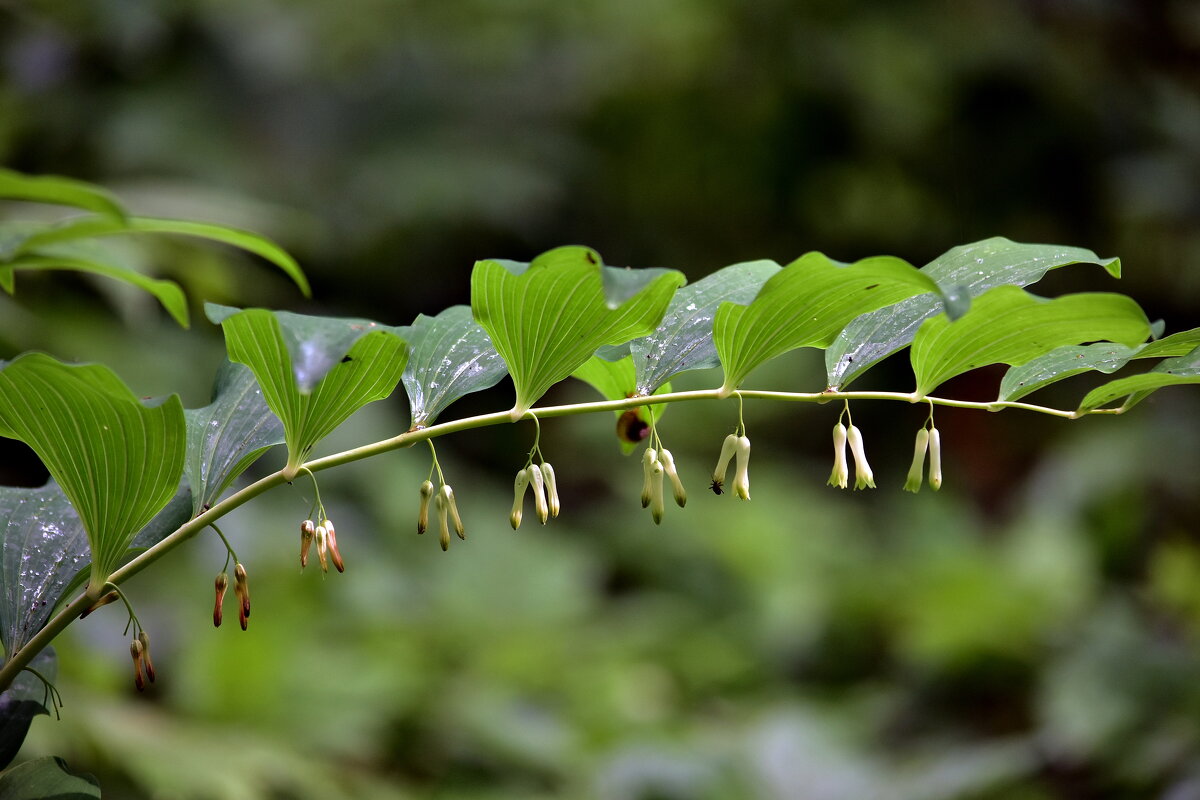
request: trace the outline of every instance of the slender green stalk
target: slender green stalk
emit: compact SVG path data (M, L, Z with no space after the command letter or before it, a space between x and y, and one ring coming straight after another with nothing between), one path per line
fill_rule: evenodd
M895 392L827 392L803 393L754 390L738 390L739 400L750 399L824 403L836 400L887 400L991 411L1013 408L1069 419L1095 414L1120 414L1125 408L1101 409L1080 413L1019 402L973 402ZM120 584L140 572L225 515L263 493L287 481L284 469L262 478L217 503L126 563L109 576L107 583ZM509 410L435 424L308 462L299 469L314 472L357 461L452 433L516 421ZM541 419L599 412L624 410L641 406L723 398L721 388L667 393L621 399L535 408L525 411L518 419L530 418ZM22 647L11 655L0 669L0 691L7 689L15 678L54 638L96 600L84 592L71 601Z

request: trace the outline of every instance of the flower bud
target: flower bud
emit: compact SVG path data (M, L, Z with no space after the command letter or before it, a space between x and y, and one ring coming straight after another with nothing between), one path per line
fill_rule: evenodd
M723 494L723 485L729 462L734 457L738 442L738 437L734 434L729 434L723 442L717 465L712 475L711 489L717 495Z
M514 483L514 501L510 515L510 524L513 529L517 530L521 524L523 512L523 503L525 492L529 484L529 476L526 470L522 469L517 474Z
M436 512L438 516L440 526L439 541L443 551L447 551L450 541L450 535L448 517L449 505L443 493L438 493L434 499L434 504Z
M302 522L300 527L301 537L301 542L300 561L302 569L306 567L311 545L314 539L316 526L312 519L307 519Z
M739 499L750 500L749 488L748 463L751 447L750 440L745 436L740 436L736 442L736 467L734 483L734 493Z
M665 470L661 461L657 460L651 465L650 472L651 494L650 507L652 518L655 524L660 524L665 512L664 493L664 476Z
M659 459L666 475L672 483L674 499L678 506L682 508L686 505L687 497L686 492L678 475L673 457L669 450L663 448L659 453Z
M330 558L334 566L339 573L344 573L344 563L338 547L335 528L330 520L326 519L321 522L326 529L327 537L327 542Z
M143 630L139 632L138 640L142 646L145 671L147 677L150 683L154 683L156 679L156 673L151 658L149 635Z
M555 473L552 466L546 462L542 462L541 468L544 480L550 516L556 519L560 512L560 502L557 490Z
M248 587L248 580L246 570L240 562L235 564L235 592L240 601L239 610L239 621L243 632L247 629L250 612L250 593Z
M828 484L843 489L848 487L848 469L846 457L847 429L840 421L833 429L833 437L835 461Z
M531 464L526 470L531 488L535 505L535 510L540 522L545 526L549 517L549 510L545 494L544 477L539 465Z
M214 627L220 627L223 617L223 601L228 585L228 577L226 572L223 571L216 576L215 583L215 601L213 613L213 619Z
M454 494L452 489L448 484L444 484L441 488L440 495L444 497L450 520L456 533L461 540L465 540L465 529L458 511Z
M434 492L434 488L433 483L429 480L425 480L420 487L420 501L417 528L418 534L423 534L427 528L428 524L428 514L429 504Z
M134 663L135 679L135 686L139 692L144 691L145 685L145 680L143 676L143 659L144 647L140 639L134 638L130 645L130 653Z
M99 598L79 615L81 619L86 617L98 609L114 602L120 597L119 593L115 590L111 590Z
M924 461L930 438L929 431L923 426L917 433L915 442L912 462L903 489L913 493L919 492L923 479Z
M929 475L929 483L932 489L939 490L942 485L942 472L940 446L940 433L935 427L929 431L929 454L930 458Z
M866 459L861 432L853 423L848 430L847 438L855 463L856 475L855 490L862 489L865 487L875 488L873 473Z
M317 525L315 532L315 543L320 565L323 573L328 573L328 532L324 525Z
M643 508L649 507L652 499L652 470L654 465L658 463L658 455L657 450L649 447L644 451L643 460L643 471L644 477L643 486L641 494L641 503Z

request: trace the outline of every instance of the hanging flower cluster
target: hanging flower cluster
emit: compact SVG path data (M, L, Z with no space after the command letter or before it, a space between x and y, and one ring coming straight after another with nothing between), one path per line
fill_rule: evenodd
M515 530L519 528L523 518L524 497L528 491L532 490L535 512L541 524L545 525L551 517L557 518L561 509L555 472L549 463L544 461L538 464L531 463L516 474L514 481L514 499L509 519L511 527Z
M687 499L686 491L678 475L674 459L670 451L664 448L647 447L643 455L643 486L641 496L642 508L650 508L652 518L655 524L660 524L665 513L665 479L669 479L672 485L673 497L677 505L682 508L686 505Z
M417 534L424 534L428 527L430 506L432 502L439 524L439 543L443 551L447 551L451 540L450 532L452 526L459 539L466 540L465 527L458 510L453 488L445 481L432 441L428 442L432 456L430 475L419 487L419 504L417 526ZM436 470L441 487L436 489L431 479Z

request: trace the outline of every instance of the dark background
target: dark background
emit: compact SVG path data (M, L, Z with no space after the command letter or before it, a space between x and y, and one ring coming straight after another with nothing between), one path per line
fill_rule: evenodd
M661 430L692 490L692 502L656 529L637 507L640 465L617 454L609 416L554 421L542 439L564 486L564 517L544 530L507 531L507 488L531 441L523 426L451 438L438 446L471 533L447 555L410 532L426 454L406 451L321 475L351 571L324 581L294 572L295 527L311 499L307 487L281 490L233 516L226 528L254 574L257 607L250 633L205 628L220 548L199 541L129 586L155 637L161 685L133 698L117 613L80 624L62 644L66 719L36 722L27 753L55 752L102 776L107 796L217 797L986 798L1200 797L1200 551L1197 536L1197 400L1185 388L1163 390L1126 417L1067 422L1020 413L937 412L946 448L947 489L914 497L899 492L921 411L888 403L855 406L882 488L868 495L825 489L834 409L751 404L754 502L704 495L704 478L735 413L729 405L671 409ZM1125 263L1119 284L1093 266L1065 267L1034 289L1048 296L1079 290L1126 291L1171 333L1200 323L1200 6L1190 2L741 2L710 0L239 2L0 2L0 164L105 183L138 212L221 221L272 235L302 261L316 294L305 302L279 274L247 257L177 242L112 243L131 261L184 284L196 305L194 329L180 332L145 297L71 275L21 276L16 297L0 299L0 357L30 349L112 364L140 395L180 391L187 406L203 406L222 347L198 308L201 300L370 317L394 325L468 299L469 269L479 257L529 258L560 243L590 244L613 265L677 267L694 279L737 260L790 260L813 248L845 261L887 252L921 265L952 246L994 235L1086 247ZM820 389L819 353L794 353L754 373L751 387ZM407 424L402 400L367 408L329 447L389 436ZM860 388L910 389L912 376L902 356L864 376ZM949 396L989 399L1002 373L986 369L943 387ZM1085 376L1032 399L1070 408L1091 384ZM452 408L451 416L507 407L509 385ZM37 468L13 453L6 479L36 483ZM562 386L554 400L589 399L583 386ZM717 376L699 373L684 385L713 386Z

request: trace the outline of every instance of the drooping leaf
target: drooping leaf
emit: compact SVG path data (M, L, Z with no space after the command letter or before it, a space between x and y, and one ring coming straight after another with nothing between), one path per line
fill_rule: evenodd
M476 321L487 331L512 376L517 395L512 414L518 418L554 384L566 378L603 346L620 344L652 332L659 323L676 288L685 283L681 273L671 270L615 270L603 267L596 252L582 247L561 247L541 255L528 265L488 260L477 262L472 274L472 308Z
M223 326L229 358L250 368L262 390L266 404L282 423L289 457L284 473L291 479L316 444L363 405L389 396L400 380L407 358L407 344L388 327L362 320L339 320L255 309L225 315L226 309L209 306L209 317ZM316 381L310 391L302 391L293 366L292 351L301 354L301 374ZM324 373L314 365L332 364Z
M0 198L70 206L98 213L119 221L125 219L126 213L115 196L99 186L74 179L56 176L31 176L0 167Z
M1090 250L1063 246L1018 243L999 236L953 248L923 267L921 271L939 284L945 295L945 307L955 320L967 311L972 298L1000 285L1026 286L1040 280L1049 270L1078 263L1098 264L1115 277L1120 277L1120 260L1115 258L1102 259ZM919 295L862 316L846 326L825 354L828 387L845 389L854 379L880 360L910 344L922 322L944 311L942 302L934 295Z
M1133 348L1107 342L1078 346L1061 347L1021 365L1010 368L1002 380L998 400L1014 401L1050 384L1087 371L1096 371L1109 374L1125 366L1130 360L1137 359L1184 355L1200 344L1200 328L1181 332L1159 340Z
M1017 287L1008 285L995 288L976 298L967 314L952 323L943 315L926 320L912 342L911 360L916 378L918 396L924 396L946 380L969 370L995 363L1020 365L1060 347L1083 342L1108 341L1133 347L1144 341L1150 332L1150 323L1135 302L1123 295L1108 293L1080 293L1049 300L1036 297Z
M33 718L39 715L51 713L52 703L46 684L31 671L25 670L18 674L9 688L0 694L0 769L8 765L18 753L26 736ZM52 683L56 679L57 661L53 648L48 647L36 655L28 666Z
M589 384L608 400L617 400L635 396L638 392L636 385L637 380L632 355L616 361L609 361L598 356L594 356L576 370L572 376ZM668 404L664 403L614 411L617 420L616 435L623 453L628 454L648 435L651 425L657 422L665 412ZM651 394L667 393L671 391L670 383L665 383L655 389Z
M412 426L417 427L430 425L446 407L466 394L487 389L499 382L508 373L505 365L487 333L473 318L470 306L455 305L434 316L419 315L412 325L395 330L409 344L410 354L402 379L409 399Z
M178 284L169 280L152 278L136 270L111 262L99 260L94 253L83 253L70 251L65 244L34 250L20 255L3 265L5 272L11 276L16 270L44 270L67 269L95 274L121 281L142 289L153 295L182 327L189 327L189 314L185 294Z
M130 217L123 220L104 217L85 217L50 226L44 226L26 235L11 255L21 255L57 243L114 235L146 234L182 235L223 243L255 254L276 265L291 278L307 297L311 291L306 277L294 258L274 242L256 233L217 224L192 221L143 217Z
M76 511L60 488L52 482L41 488L0 488L0 607L0 639L7 654L15 652L43 627L77 574L90 563L90 552L86 533Z
M636 394L647 395L654 393L673 376L683 371L716 367L720 363L713 337L713 321L719 307L724 302L749 304L767 280L782 268L773 261L762 260L736 264L723 268L696 282L677 290L661 322L652 334L629 343L628 348L636 368ZM600 353L606 358L610 353Z
M817 252L810 252L776 273L764 283L758 294L748 306L725 302L717 311L714 322L713 337L726 375L723 390L735 390L753 369L767 360L799 347L827 348L840 331L855 317L914 295L939 291L933 280L902 260L885 256L864 259L849 265L840 264Z
M0 773L0 800L98 800L101 796L99 785L93 776L72 774L63 759L56 757L44 757L22 763Z
M203 408L185 410L187 425L187 455L185 474L191 489L192 514L197 514L216 501L234 480L270 447L284 443L284 427L278 417L269 409L253 373L244 365L226 361L218 371L211 404Z
M1200 348L1196 348L1185 355L1164 360L1146 373L1116 379L1094 389L1086 395L1078 408L1079 413L1103 407L1120 398L1129 397L1123 405L1128 408L1133 406L1157 389L1167 386L1200 383Z
M124 554L133 538L175 494L183 471L186 434L182 407L176 395L153 407L144 406L110 369L98 365L68 366L40 353L24 354L0 370L0 434L21 439L33 449L74 506L87 533L93 562L90 588L98 590Z

